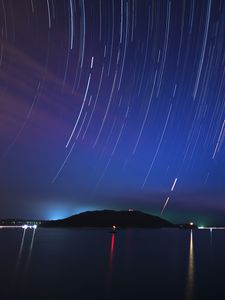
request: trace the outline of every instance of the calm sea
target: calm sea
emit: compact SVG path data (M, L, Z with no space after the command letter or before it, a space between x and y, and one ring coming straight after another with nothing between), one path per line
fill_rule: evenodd
M131 229L121 230L114 235L106 229L38 229L37 230L29 229L0 229L0 299L4 300L35 299L118 299L180 299L225 299L225 230L181 230L173 229L167 230Z

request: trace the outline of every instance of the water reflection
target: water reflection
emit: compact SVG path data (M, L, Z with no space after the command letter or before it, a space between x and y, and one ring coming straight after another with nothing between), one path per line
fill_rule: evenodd
M14 296L15 290L14 292L18 276L18 273L21 262L22 254L24 250L24 242L27 228L23 228L23 232L21 241L18 254L14 271L12 278L10 292L10 298L12 298L13 299L15 295Z
M110 256L109 261L110 271L112 271L113 257L114 252L115 240L115 234L112 234L111 238L110 251Z
M16 276L18 271L21 260L22 255L23 251L24 245L25 236L27 228L24 228L23 231L23 233L21 241L18 255L15 269L14 276Z
M25 280L29 269L30 262L33 248L34 241L36 230L36 228L34 228L33 231L30 245L29 250L29 251L26 264L25 275Z
M25 244L25 238L26 236L26 241L28 239L29 235L29 233L27 238L27 234L27 230L29 230L28 227L24 227L21 241L17 258L13 277L12 282L12 286L19 282L17 281L19 280L18 273L22 271L24 272L24 277L22 278L26 279L29 268L31 258L34 242L35 235L36 231L36 228L33 228L31 240L30 240L29 244L28 243L28 240ZM28 245L29 245L29 249L29 250L27 248ZM27 250L28 250L28 253L26 257ZM21 279L21 275L20 278Z
M193 299L194 293L194 273L195 269L194 262L194 257L193 240L193 233L191 229L190 236L189 251L188 268L187 280L186 293L186 299L188 300Z
M109 263L108 272L107 281L106 283L108 291L110 292L110 291L112 287L112 277L113 265L113 261L115 245L115 235L116 234L112 233L110 243L109 259Z
M214 229L210 228L210 246L212 249L212 240L213 230Z

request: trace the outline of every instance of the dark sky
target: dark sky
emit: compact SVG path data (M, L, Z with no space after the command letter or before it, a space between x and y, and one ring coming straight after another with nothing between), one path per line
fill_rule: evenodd
M60 218L85 210L108 208L117 209L133 208L160 215L173 221L222 222L225 210L225 1L205 0L57 0L1 0L0 7L1 42L0 47L0 217Z

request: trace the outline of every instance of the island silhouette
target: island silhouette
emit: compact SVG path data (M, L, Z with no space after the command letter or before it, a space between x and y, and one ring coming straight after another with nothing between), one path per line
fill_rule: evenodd
M101 210L96 211L89 211L74 215L67 218L57 220L49 221L43 221L41 226L46 227L112 227L113 225L120 228L167 228L178 227L169 221L162 218L135 210L130 211Z

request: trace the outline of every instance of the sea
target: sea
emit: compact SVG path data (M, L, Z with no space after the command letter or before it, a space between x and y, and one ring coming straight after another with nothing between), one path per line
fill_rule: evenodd
M163 299L188 299L225 299L225 230L142 229L120 229L114 234L108 228L100 229L90 228L78 229L26 228L1 228L0 233L0 299L4 300L37 299L55 300L60 299L90 300L113 299L117 300L132 299L150 299L154 300Z

